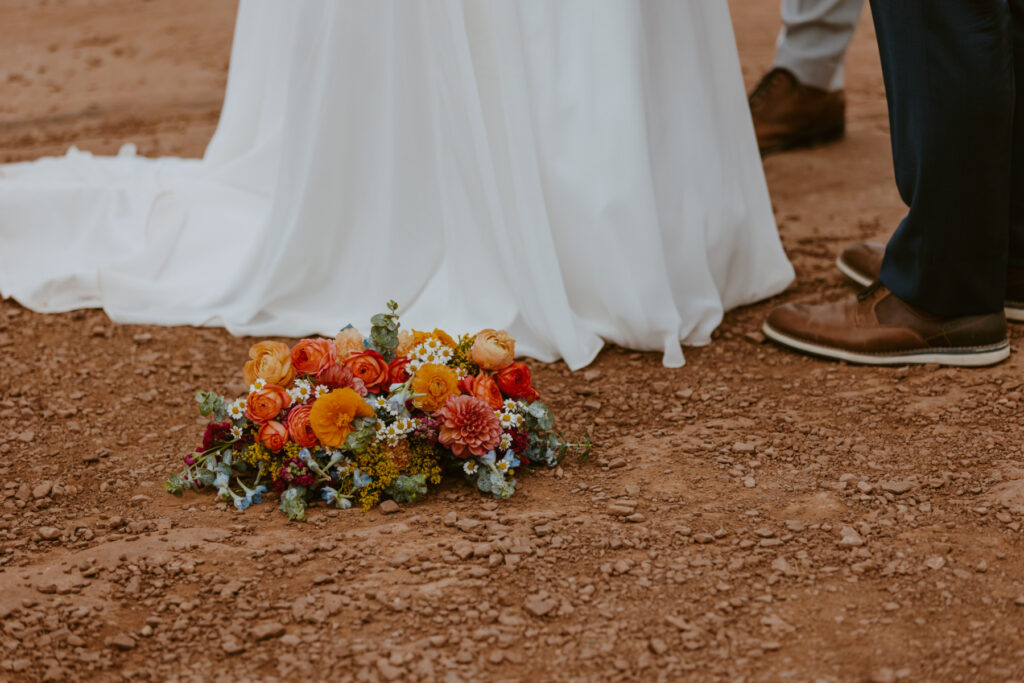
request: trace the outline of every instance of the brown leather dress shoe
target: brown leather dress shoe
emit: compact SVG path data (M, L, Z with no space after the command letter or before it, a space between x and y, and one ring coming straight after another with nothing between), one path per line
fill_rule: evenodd
M970 367L990 365L1006 359L1010 353L1005 316L1001 313L950 318L934 316L913 308L876 282L856 297L834 303L819 305L787 304L772 310L763 326L764 334L778 343L800 351L839 360L871 365L935 364Z
M775 68L765 75L749 97L749 104L759 147L762 155L802 146L811 146L828 143L842 138L845 131L845 99L842 91L831 92L818 88L801 84L792 72L783 68Z
M877 280L880 273L885 252L885 245L872 242L859 242L847 246L838 257L836 264L839 270L850 279L864 287ZM1024 322L1024 269L1010 268L1008 272L1005 307L1005 313L1008 320L1016 322Z

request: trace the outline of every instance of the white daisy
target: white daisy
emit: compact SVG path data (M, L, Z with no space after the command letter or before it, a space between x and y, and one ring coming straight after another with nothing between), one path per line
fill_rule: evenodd
M241 427L233 426L231 429L232 438L237 439L241 439L243 435L243 431Z
M508 429L517 426L516 418L520 418L520 416L504 412L500 412L498 415L502 429Z
M312 394L311 384L305 380L301 380L295 383L294 391L296 391L297 401L303 402L309 399Z
M512 438L511 434L507 433L503 433L501 439L499 446L501 450L507 450L511 448L512 444Z
M503 410L508 413L513 413L519 411L520 405L518 401L511 399L506 399L503 403Z
M257 378L249 388L250 393L260 390L266 386L266 381L261 378Z
M315 390L315 398L319 398L329 393L330 389L327 387L322 385L318 385Z
M463 468L466 474L472 475L472 474L476 473L479 468L478 463L474 460L469 460L464 464Z
M240 420L244 417L245 411L245 401L240 399L235 401L228 406L228 415L233 420Z

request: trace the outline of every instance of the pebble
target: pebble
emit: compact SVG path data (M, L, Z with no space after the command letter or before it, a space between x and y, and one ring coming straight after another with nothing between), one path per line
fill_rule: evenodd
M136 645L135 640L130 636L126 634L118 634L109 639L109 645L114 648L121 651L126 651L134 649Z
M59 529L54 527L45 526L38 529L39 536L45 540L54 540L60 537L61 533Z
M914 482L907 480L893 480L891 481L883 482L879 485L883 491L899 495L908 492L914 488Z
M251 630L252 636L258 641L262 641L278 637L284 634L285 628L280 622L265 622L254 626Z
M44 481L37 485L32 491L32 497L37 500L45 498L52 492L52 483L48 481Z
M659 656L668 651L668 646L662 638L655 637L650 639L648 646L651 652Z
M556 603L552 601L535 598L528 598L523 605L524 609L530 614L537 617L543 617L550 613L555 608Z
M245 652L246 648L244 644L234 639L227 639L222 642L222 648L225 653L229 655L236 655Z
M864 540L856 530L848 526L841 527L840 534L841 538L838 544L841 547L859 547L864 545Z
M402 566L408 563L411 559L409 555L404 553L399 553L389 558L388 563L392 566L397 567Z
M400 507L395 501L391 500L385 500L380 503L378 507L380 511L384 514L391 514L396 513L400 511Z
M925 566L933 570L938 570L945 566L945 559L940 556L933 556L924 561Z

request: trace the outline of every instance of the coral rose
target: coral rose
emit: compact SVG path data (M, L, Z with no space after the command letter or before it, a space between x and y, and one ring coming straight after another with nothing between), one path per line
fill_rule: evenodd
M409 360L407 357L399 356L392 360L389 366L389 375L388 384L391 385L404 383L409 379L410 375L408 371Z
M350 388L340 388L332 391L317 399L312 406L309 417L312 428L319 441L326 447L339 448L343 446L347 437L353 430L352 421L358 417L374 417L374 411L357 392Z
M489 376L483 374L479 374L474 378L471 390L469 393L485 402L494 410L500 410L503 405L503 398L500 389L494 380Z
M350 327L339 332L335 339L335 342L339 360L344 361L353 353L358 353L365 350L363 335L355 327Z
M470 352L471 359L482 369L496 371L507 367L514 361L515 341L507 332L490 329L485 329L478 333Z
M352 353L344 362L344 366L353 372L355 377L362 380L368 391L375 393L389 380L389 369L388 364L378 352L373 350L367 350L359 353Z
M296 373L291 361L291 354L288 346L284 343L273 341L264 341L253 345L249 351L250 361L246 362L243 368L243 375L247 384L253 384L256 379L262 379L269 384L274 384L284 387L289 386L295 377Z
M301 339L291 350L291 363L297 372L315 375L337 363L337 348L332 340L320 338Z
M502 431L500 422L494 411L484 401L472 396L459 395L450 397L443 408L436 414L441 421L439 436L439 442L450 450L456 457L467 458L471 455L482 456L497 447L500 443Z
M276 453L281 451L288 441L289 431L283 424L277 421L269 421L260 428L257 437L258 442L264 446L269 450Z
M445 366L434 364L424 364L415 373L411 385L414 394L412 400L414 406L427 412L433 412L443 407L450 396L458 394L459 390L459 382L456 373Z
M399 344L395 351L397 356L407 356L410 351L416 346L415 336L413 332L409 330L401 330L398 334Z
M248 418L257 424L261 425L275 419L291 402L291 398L285 389L275 384L267 384L261 389L251 393L247 396L245 413Z
M533 401L539 398L539 394L532 386L531 374L529 369L523 362L515 362L495 375L495 380L502 393L512 398Z
M286 425L288 433L292 441L303 447L309 448L317 445L317 438L310 421L310 414L312 407L308 405L303 405L294 408L287 414Z

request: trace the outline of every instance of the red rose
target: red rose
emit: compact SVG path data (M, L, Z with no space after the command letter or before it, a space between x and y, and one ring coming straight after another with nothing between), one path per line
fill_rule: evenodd
M317 445L318 441L310 422L310 412L312 409L312 405L303 405L292 409L288 414L286 421L287 430L291 440L303 447L309 448Z
M495 375L495 380L499 388L506 396L516 399L523 399L529 401L533 401L539 398L539 393L533 388L530 370L523 362L515 362L510 365Z
M404 356L398 356L393 359L389 365L389 377L388 381L389 385L399 384L403 384L409 379L410 375L408 371L409 359Z
M458 381L458 386L461 393L472 396L475 377L472 375L467 374Z
M288 430L282 423L275 421L270 421L263 425L259 430L257 440L269 450L276 453L281 451L284 447L288 440Z
M368 350L358 353L352 353L344 362L344 366L351 370L355 377L362 380L368 391L375 393L389 380L389 367L379 352L372 350Z

